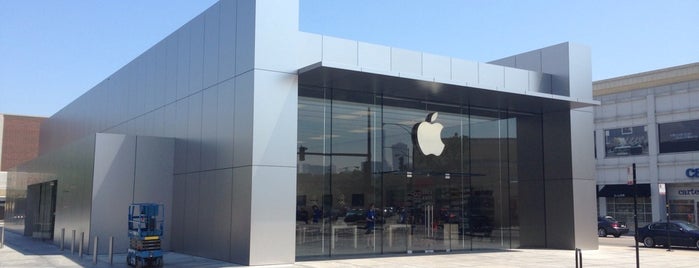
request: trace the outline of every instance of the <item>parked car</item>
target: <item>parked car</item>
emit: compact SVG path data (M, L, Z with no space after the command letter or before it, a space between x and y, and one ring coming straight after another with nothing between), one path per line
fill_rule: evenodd
M638 234L636 234L635 239L637 243L642 243L646 247L654 247L657 245L667 246L669 237L669 244L673 246L694 247L699 248L699 226L685 221L670 221L669 224L666 222L655 222L638 229Z
M620 237L620 236L629 232L629 230L625 223L616 220L610 216L598 216L598 237L605 237L610 234L616 237Z

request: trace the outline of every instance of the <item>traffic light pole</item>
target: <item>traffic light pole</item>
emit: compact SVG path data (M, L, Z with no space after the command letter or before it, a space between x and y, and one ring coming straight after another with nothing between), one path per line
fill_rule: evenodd
M637 182L636 169L636 165L634 162L632 165L633 191L633 193L634 199L633 197L634 207L634 236L637 237L638 235L638 227L637 206ZM639 268L639 249L638 242L635 243L636 261L636 267Z

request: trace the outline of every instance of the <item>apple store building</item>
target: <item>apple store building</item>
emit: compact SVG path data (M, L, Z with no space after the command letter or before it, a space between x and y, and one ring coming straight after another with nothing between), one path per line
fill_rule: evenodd
M6 221L7 229L61 244L70 232L84 233L84 248L92 248L93 236L115 236L115 251L126 251L126 214L130 202L153 202L165 204L164 249L247 265L288 264L298 260L394 254L422 254L520 248L597 249L593 127L590 49L578 44L563 43L483 63L304 32L298 30L298 1L247 0L235 1L222 0L198 16L51 117L42 125L39 157L16 168L9 174ZM106 239L99 239L100 252L107 248Z

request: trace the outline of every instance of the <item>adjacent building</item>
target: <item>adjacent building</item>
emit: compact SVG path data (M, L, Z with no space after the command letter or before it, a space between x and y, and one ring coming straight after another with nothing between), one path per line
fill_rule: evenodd
M10 215L33 215L25 221L8 221L8 229L60 242L74 232L84 235L86 249L93 247L91 237L116 236L115 249L124 252L127 205L133 202L165 203L166 231L162 245L169 250L248 265L287 264L303 258L337 258L401 253L410 254L530 247L572 249L596 249L595 222L595 172L593 144L593 105L589 49L577 44L563 43L484 63L303 32L298 29L298 0L220 1L52 116L42 125L40 157L16 168L9 178L8 201ZM366 224L366 214L374 214L374 224ZM100 239L99 249L107 249L106 239ZM26 202L26 209L15 205Z
M39 138L39 132L41 123L46 118L27 116L0 114L0 220L4 219L6 196L8 170L26 161L33 159L38 156Z
M627 223L633 231L633 187L626 183L633 176L628 170L635 162L637 179L637 203L639 227L651 222L665 220L667 211L671 220L682 220L698 224L699 193L699 129L699 63L679 66L598 81L594 83L594 98L602 103L595 108L595 129L598 194L598 215L609 215Z

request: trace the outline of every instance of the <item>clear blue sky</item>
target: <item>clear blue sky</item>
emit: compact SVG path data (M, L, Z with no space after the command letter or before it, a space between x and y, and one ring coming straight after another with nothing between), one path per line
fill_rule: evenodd
M317 33L477 61L488 61L567 41L580 43L591 47L593 81L689 63L699 62L699 1L691 0L653 1L633 0L612 1L430 0L301 0L300 27L302 31ZM96 1L74 0L0 0L0 113L45 116L50 116L213 4L216 0L126 0Z

